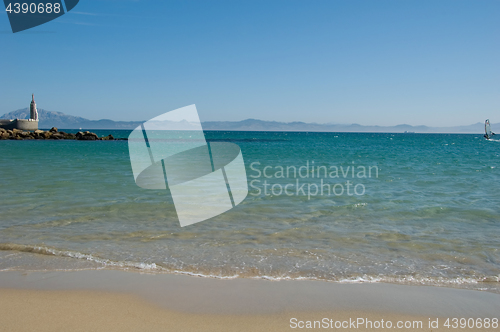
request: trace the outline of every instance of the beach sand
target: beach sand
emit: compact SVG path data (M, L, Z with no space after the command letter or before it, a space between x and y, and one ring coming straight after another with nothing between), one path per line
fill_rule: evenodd
M234 279L222 280L181 275L151 274L108 270L71 272L44 272L24 273L11 271L0 273L0 330L5 331L279 331L312 330L299 327L301 320L306 328L307 321L316 322L316 330L370 331L393 330L416 331L443 331L458 330L442 326L447 318L500 318L500 295L491 293L458 289L373 283L349 284L315 281L274 281L247 279ZM473 327L459 330L476 331L480 330L491 331L500 329ZM395 326L399 321L412 327L399 329ZM429 327L429 320L434 322L438 319L439 328ZM357 319L364 319L363 325L352 325L351 321L362 322ZM335 328L335 323L343 324L346 328ZM373 323L371 330L366 324L367 319ZM386 328L388 320L393 324L392 328ZM380 326L383 319L385 328Z

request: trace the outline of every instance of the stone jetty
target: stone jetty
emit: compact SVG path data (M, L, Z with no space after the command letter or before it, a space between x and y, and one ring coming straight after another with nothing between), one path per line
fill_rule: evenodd
M58 130L55 126L48 131L39 130L31 131L27 131L16 129L9 130L0 128L0 140L27 140L31 139L52 140L59 140L63 139L70 140L117 140L111 135L106 136L104 137L100 137L96 134L88 131L82 132L78 132L75 134L70 133L66 133Z

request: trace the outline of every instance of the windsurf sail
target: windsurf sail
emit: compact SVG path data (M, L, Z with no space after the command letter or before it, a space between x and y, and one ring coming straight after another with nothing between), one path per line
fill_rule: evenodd
M485 136L488 140L490 138L494 135L491 131L491 129L489 120L488 118L485 122Z

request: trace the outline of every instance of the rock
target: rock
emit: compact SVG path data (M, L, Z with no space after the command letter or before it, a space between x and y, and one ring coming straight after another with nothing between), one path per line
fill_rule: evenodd
M53 132L58 132L58 129L55 127L53 127L48 131Z
M77 140L97 140L100 138L94 133L92 133L88 131L84 131L86 132L78 132L75 136Z
M36 139L43 139L45 138L44 135L45 132L42 130L35 130L33 133L33 137Z
M114 137L110 134L111 135L105 136L100 138L100 140L114 140Z
M53 132L51 136L52 139L63 139L65 138L64 135L58 132Z

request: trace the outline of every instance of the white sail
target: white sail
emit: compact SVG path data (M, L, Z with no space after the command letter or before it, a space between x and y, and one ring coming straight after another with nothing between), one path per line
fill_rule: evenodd
M489 119L488 118L485 122L485 134L486 138L490 138L492 135Z

